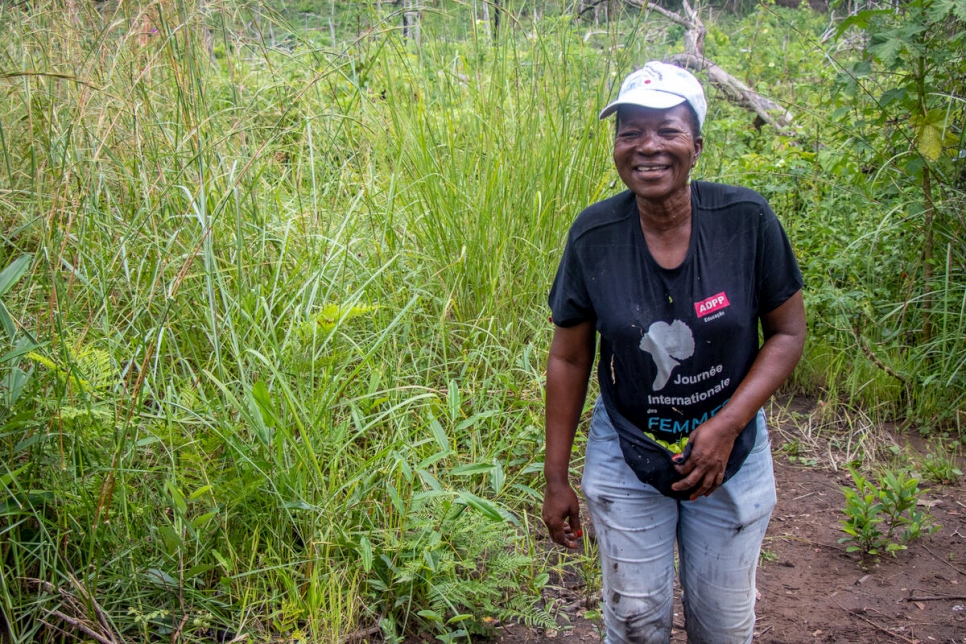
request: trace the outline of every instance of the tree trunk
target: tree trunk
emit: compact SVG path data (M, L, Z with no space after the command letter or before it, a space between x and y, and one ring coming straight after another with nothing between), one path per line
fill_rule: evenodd
M417 4L417 0L395 0L395 5L402 8L402 32L404 37L410 38L418 43L420 38L420 9Z

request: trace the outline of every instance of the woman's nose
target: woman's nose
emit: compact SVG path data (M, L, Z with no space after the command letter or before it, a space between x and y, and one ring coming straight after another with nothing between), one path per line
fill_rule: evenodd
M645 154L658 151L660 145L659 138L655 132L643 132L640 136L637 143L638 150Z

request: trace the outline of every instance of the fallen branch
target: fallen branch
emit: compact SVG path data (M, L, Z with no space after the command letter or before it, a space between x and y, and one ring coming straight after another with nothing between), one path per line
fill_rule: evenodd
M378 625L367 628L361 628L347 634L340 640L345 644L362 641L375 636L381 632L381 629Z
M911 596L904 599L908 602L923 601L933 601L956 600L966 600L966 596L962 595L949 595L945 596Z
M685 27L685 52L671 56L669 62L696 72L705 71L711 83L730 101L756 114L762 122L771 125L778 131L786 131L793 119L792 114L776 102L761 95L705 57L703 53L703 46L706 30L697 11L693 9L687 0L682 0L682 10L684 15L666 9L648 0L623 0L628 4L646 11L654 11L674 23Z
M56 617L75 629L80 631L93 638L102 644L118 644L115 640L106 638L102 635L79 620L70 617L53 609L48 614ZM47 626L53 627L54 626L43 620L40 620Z
M938 560L946 565L958 573L962 575L966 575L966 571L954 566L948 561L935 553L924 544L922 544L924 549L930 554Z
M588 12L594 9L601 4L608 0L594 0L589 2L584 2L577 12L577 18Z
M894 378L904 384L908 384L907 379L892 369L878 358L864 340L857 329L853 327L852 330L853 335L859 347L867 358L876 366Z
M892 636L909 644L918 644L918 640L912 640L887 629L877 624L871 620L865 617L856 611L848 609L843 606L833 599L832 601L843 610L853 616L863 620L878 630Z
M753 112L763 121L781 131L786 130L793 120L793 115L777 103L759 94L712 62L701 56L686 53L672 56L669 62L696 71L705 71L714 86L720 90L729 100ZM771 112L778 113L777 118Z

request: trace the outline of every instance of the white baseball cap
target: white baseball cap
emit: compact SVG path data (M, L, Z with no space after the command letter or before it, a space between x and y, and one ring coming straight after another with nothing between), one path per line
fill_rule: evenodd
M686 102L692 107L698 118L699 129L703 127L707 111L707 104L701 83L688 71L674 65L651 60L640 69L630 74L623 82L617 99L605 107L598 117L603 120L620 107L633 105L657 109L668 109Z

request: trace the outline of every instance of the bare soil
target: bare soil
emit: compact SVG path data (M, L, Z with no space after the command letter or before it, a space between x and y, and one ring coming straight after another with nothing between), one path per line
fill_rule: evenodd
M875 561L865 561L838 542L845 503L841 488L852 483L849 474L837 462L826 440L817 440L809 429L817 411L815 400L794 400L770 421L779 498L766 537L757 579L759 592L755 642L781 644L818 643L841 644L908 643L966 644L966 486L961 480L949 486L924 481L919 508L928 511L942 528L912 543L895 558L884 556ZM543 599L558 609L560 628L548 631L528 628L518 624L503 625L494 641L509 644L563 642L596 642L601 640L595 581L579 574L588 567L585 553L564 554L563 574L548 586ZM890 433L889 428L875 428L878 434L907 453L925 455L927 447L916 434ZM673 643L686 643L679 601L675 613ZM587 532L592 532L588 517L583 516Z

